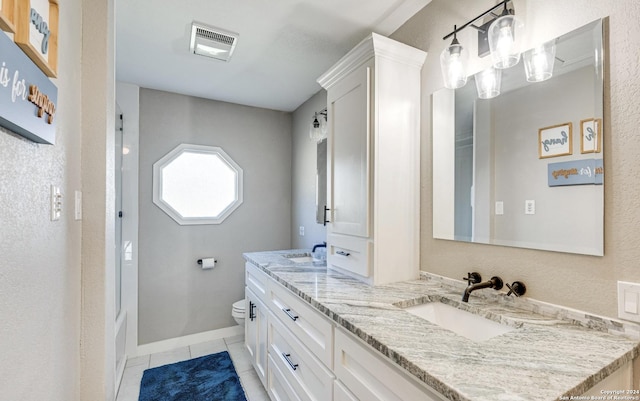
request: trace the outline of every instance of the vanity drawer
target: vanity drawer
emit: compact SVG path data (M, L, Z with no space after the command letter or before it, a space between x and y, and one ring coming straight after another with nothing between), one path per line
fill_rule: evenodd
M333 401L359 401L354 395L350 393L348 389L338 380L334 380L334 396Z
M264 302L267 303L267 298L268 284L270 277L256 266L252 264L247 262L245 265L245 282L247 287L252 290L254 294Z
M302 400L313 401L323 401L332 399L333 374L301 343L294 336L279 319L269 319L269 354L289 385Z
M358 400L377 401L447 401L445 398L432 389L412 378L400 368L394 366L376 351L353 336L340 329L335 332L335 366L334 371L337 377Z
M330 368L332 367L333 349L333 326L330 321L287 289L273 280L269 280L269 292L268 307L279 320L323 363Z
M275 363L272 357L269 355L268 365L268 382L267 391L272 401L300 401L300 399L285 379L283 374Z
M371 264L373 247L373 243L366 238L337 235L333 234L328 237L327 246L327 257L329 265L357 274L364 277L371 277Z

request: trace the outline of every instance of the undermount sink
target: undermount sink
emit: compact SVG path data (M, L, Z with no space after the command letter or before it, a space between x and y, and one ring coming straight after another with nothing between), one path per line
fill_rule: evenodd
M516 329L471 313L440 302L431 302L423 304L405 308L404 310L412 314L469 339L476 342L487 340L514 330Z
M312 256L307 254L297 254L293 255L284 255L284 257L291 261L295 263L304 263L313 262L314 260Z

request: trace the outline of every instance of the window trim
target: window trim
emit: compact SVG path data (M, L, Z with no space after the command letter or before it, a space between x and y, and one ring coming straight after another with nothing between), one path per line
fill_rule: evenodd
M204 145L186 144L184 143L177 146L153 164L153 203L162 210L180 225L189 225L220 224L240 206L243 202L243 170L222 148L213 146ZM186 152L217 155L223 161L236 173L236 199L215 217L185 217L180 213L166 201L162 197L162 170L172 162Z

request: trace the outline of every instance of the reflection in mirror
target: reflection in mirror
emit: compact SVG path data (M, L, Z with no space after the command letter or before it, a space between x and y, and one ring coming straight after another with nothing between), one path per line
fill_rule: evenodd
M235 210L242 202L242 170L221 148L208 146L181 144L155 163L153 167L153 202L177 222L182 225L197 224L219 224Z
M502 86L500 95L492 99L478 99L474 78L470 77L466 86L457 90L443 89L434 93L432 98L433 166L433 234L435 238L603 256L603 178L602 149L603 81L602 62L603 46L602 21L599 20L555 39L556 51L553 76L542 82L527 82L523 63L502 71Z
M326 198L327 196L327 139L325 138L317 143L317 163L316 186L316 222L320 224L325 224L325 208L327 204Z

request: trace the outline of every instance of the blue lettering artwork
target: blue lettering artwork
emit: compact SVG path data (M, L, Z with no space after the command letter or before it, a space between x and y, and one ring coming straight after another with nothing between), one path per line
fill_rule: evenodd
M31 22L36 28L43 36L42 44L41 49L43 55L47 54L50 34L50 31L47 23L37 11L33 8L31 8L30 13L30 18Z
M548 184L550 187L557 186L582 185L592 184L601 185L603 182L604 168L602 159L584 159L565 162L551 163L548 166Z
M51 81L25 54L8 36L0 32L0 126L38 143L54 144L56 131L55 118L57 95L57 88Z

